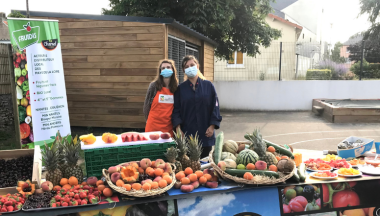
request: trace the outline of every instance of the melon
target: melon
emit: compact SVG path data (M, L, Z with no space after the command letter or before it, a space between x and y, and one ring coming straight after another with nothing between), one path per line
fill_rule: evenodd
M255 164L259 159L259 155L258 157L257 153L252 150L248 149L244 149L246 150L241 151L238 155L236 159L236 163L238 164L242 164L246 166L248 163L252 163Z
M236 169L237 165L235 161L231 159L225 159L224 161L226 164L226 168L235 169Z
M226 141L225 141L223 145L223 150L221 151L225 152L229 152L234 154L237 153L238 149L238 146L236 142L232 140L228 140Z
M221 160L230 159L231 159L235 161L236 161L236 156L233 154L229 152L222 152L221 156Z

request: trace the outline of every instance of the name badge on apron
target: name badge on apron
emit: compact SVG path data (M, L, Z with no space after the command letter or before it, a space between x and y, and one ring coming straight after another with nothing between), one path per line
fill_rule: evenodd
M169 95L159 94L159 101L157 102L161 103L165 103L172 104L174 103L174 97L173 95Z

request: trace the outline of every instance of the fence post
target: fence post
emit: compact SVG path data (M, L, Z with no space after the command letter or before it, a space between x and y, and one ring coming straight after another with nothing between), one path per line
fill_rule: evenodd
M282 53L282 42L280 42L280 54L279 69L279 81L281 81L281 67Z
M296 53L296 57L297 55L296 60L296 67L295 80L297 80L298 68L298 61L299 55L300 54Z
M362 78L363 68L364 52L364 40L362 40L361 58L360 69L360 73L359 80L363 79Z
M12 101L13 108L15 133L16 147L17 148L21 149L22 148L21 141L20 130L20 126L18 110L16 91L15 76L13 64L13 54L11 44L8 44L8 49L9 69L11 85L11 89Z

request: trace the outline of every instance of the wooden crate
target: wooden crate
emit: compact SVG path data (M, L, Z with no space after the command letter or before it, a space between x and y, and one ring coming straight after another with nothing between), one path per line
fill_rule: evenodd
M18 158L18 157L30 155L34 155L33 164L33 171L32 178L31 180L33 184L36 184L36 188L40 188L41 181L42 161L40 146L36 145L34 149L24 149L8 150L0 151L0 159L11 159ZM4 195L8 193L12 194L17 192L16 187L17 186L14 187L0 188L0 195Z

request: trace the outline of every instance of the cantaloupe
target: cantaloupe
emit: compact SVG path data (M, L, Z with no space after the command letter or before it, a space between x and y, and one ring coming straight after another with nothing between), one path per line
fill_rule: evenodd
M223 152L229 152L233 154L237 153L238 149L238 146L236 142L232 140L228 140L224 142L223 147Z
M235 155L229 152L222 152L221 156L221 160L230 159L234 160L235 162L236 160L236 159Z
M226 168L235 169L236 169L237 165L235 161L231 159L225 159L224 161L226 164Z

